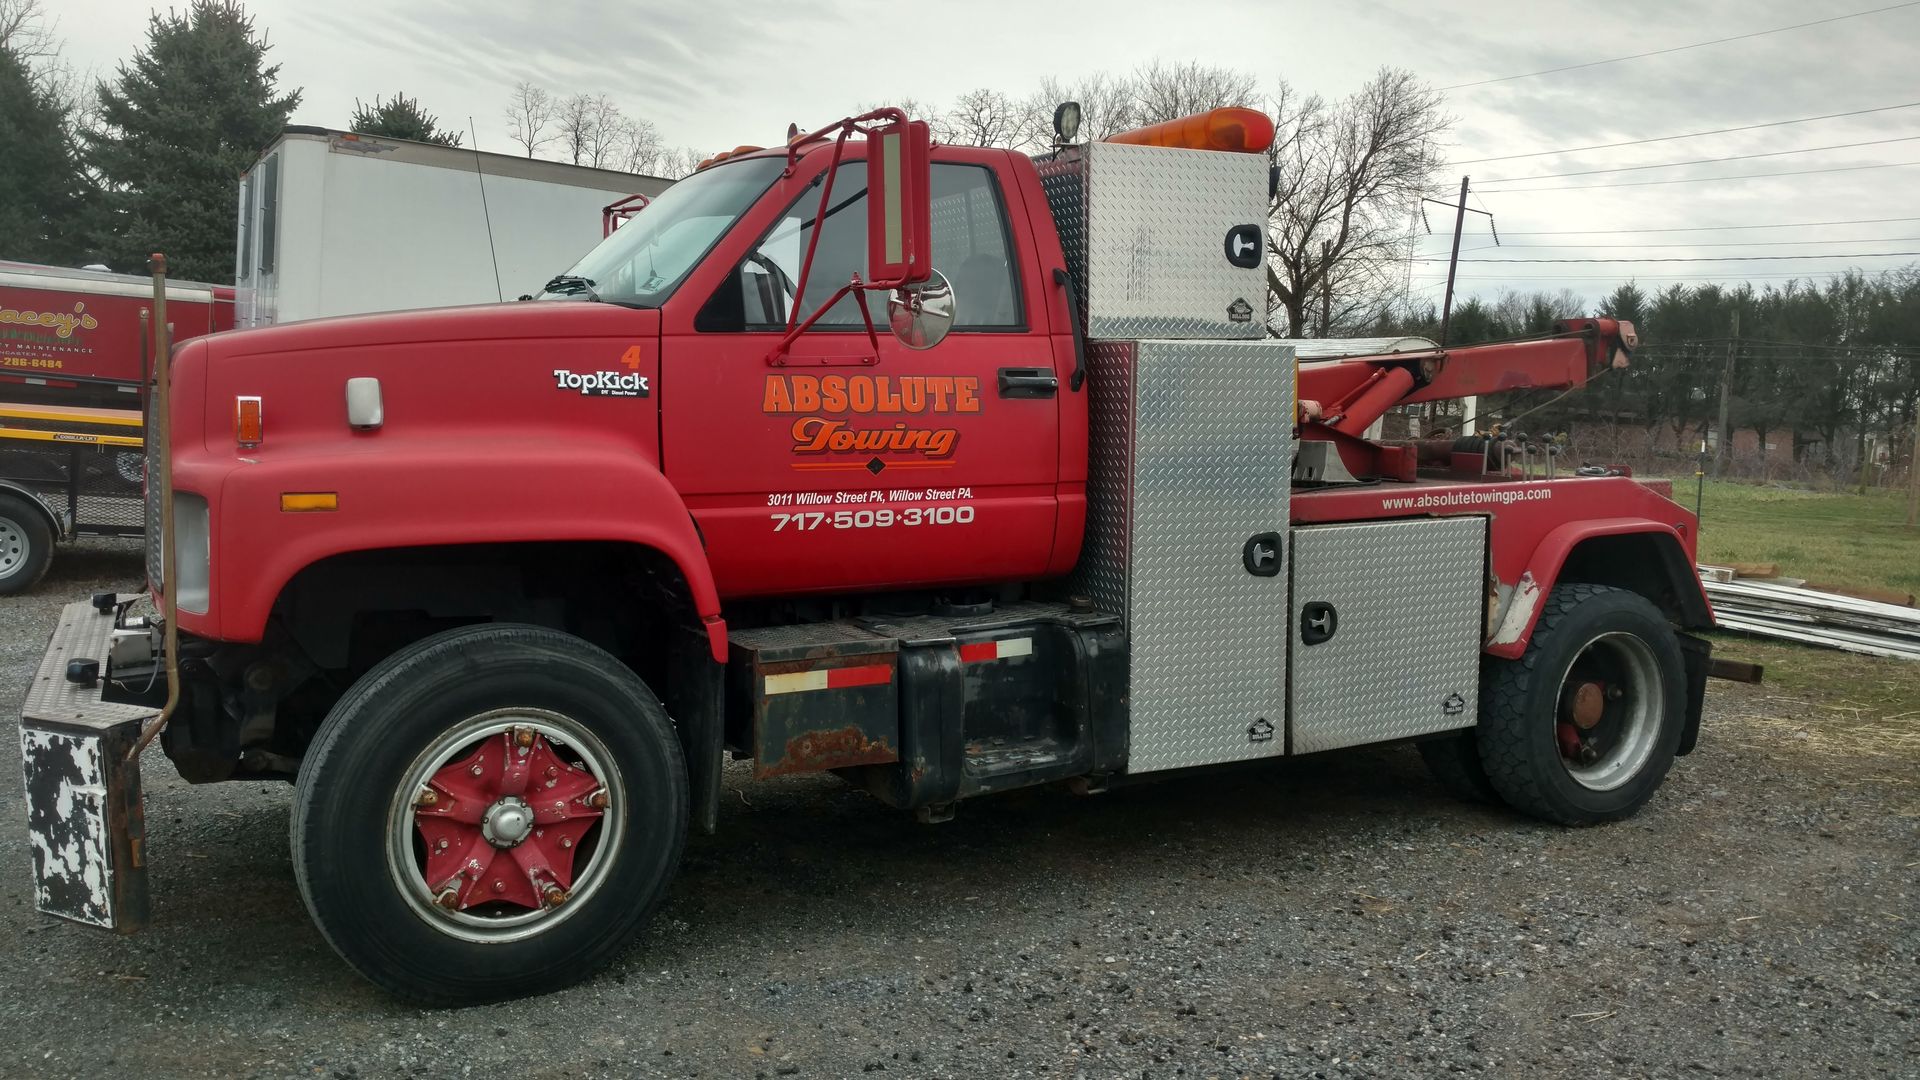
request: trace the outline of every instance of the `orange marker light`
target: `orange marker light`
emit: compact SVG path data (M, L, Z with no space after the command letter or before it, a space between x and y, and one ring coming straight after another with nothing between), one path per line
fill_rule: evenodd
M256 449L262 442L263 431L261 398L257 396L238 396L236 402L235 437L240 448L246 450Z
M300 512L333 511L338 509L338 498L336 492L291 492L282 494L280 498L282 512Z
M1263 154L1271 146L1275 133L1274 123L1267 115L1255 109L1227 107L1111 135L1105 141L1115 143Z

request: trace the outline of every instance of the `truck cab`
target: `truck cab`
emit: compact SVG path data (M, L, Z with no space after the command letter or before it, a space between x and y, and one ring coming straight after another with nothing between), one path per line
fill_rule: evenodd
M169 432L149 444L150 614L120 596L67 607L23 719L31 822L43 850L84 853L35 863L41 911L123 930L145 920L137 750L153 736L188 780L292 780L294 872L313 917L349 964L402 998L454 1004L537 992L573 982L616 955L666 894L687 831L715 828L723 758L750 760L756 777L830 772L928 823L948 820L966 799L1049 782L1083 790L1364 744L1412 742L1451 789L1573 826L1634 814L1696 738L1707 646L1684 632L1712 621L1692 565L1695 521L1661 491L1605 464L1563 474L1525 438L1494 429L1436 445L1369 440L1369 426L1393 405L1539 386L1572 388L1630 356L1630 325L1572 318L1538 341L1301 360L1263 325L1270 121L1232 109L1086 144L1070 137L1046 155L931 145L925 125L885 108L766 149L741 147L673 186L530 302L295 323L188 342L157 374Z

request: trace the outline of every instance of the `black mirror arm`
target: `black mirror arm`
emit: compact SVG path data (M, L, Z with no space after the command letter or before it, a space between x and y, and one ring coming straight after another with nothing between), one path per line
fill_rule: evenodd
M1087 376L1086 351L1084 331L1072 278L1067 269L1056 267L1053 271L1054 282L1063 288L1070 319L1075 353L1075 366L1069 384L1071 390L1077 392L1081 391Z

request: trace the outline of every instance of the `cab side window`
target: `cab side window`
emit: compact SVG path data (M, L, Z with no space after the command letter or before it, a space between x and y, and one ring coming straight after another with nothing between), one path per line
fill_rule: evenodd
M696 329L704 331L772 330L805 319L856 273L864 275L867 245L866 163L842 162L837 171L804 296L796 297L800 269L812 240L820 207L819 184L812 186L794 202L697 316ZM1025 328L1006 212L991 171L981 166L938 164L931 168L933 264L953 284L956 306L956 330L1016 330ZM816 322L818 328L845 331L863 327L858 302L849 294ZM876 326L883 326L885 297L871 293L866 298Z

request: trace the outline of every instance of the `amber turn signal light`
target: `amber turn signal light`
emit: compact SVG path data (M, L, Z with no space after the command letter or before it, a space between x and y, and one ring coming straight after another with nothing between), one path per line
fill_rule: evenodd
M301 512L334 511L338 509L338 497L336 492L293 492L282 494L280 498L282 512Z
M237 396L236 401L235 426L235 435L238 446L245 451L255 449L262 443L262 402L259 396Z

